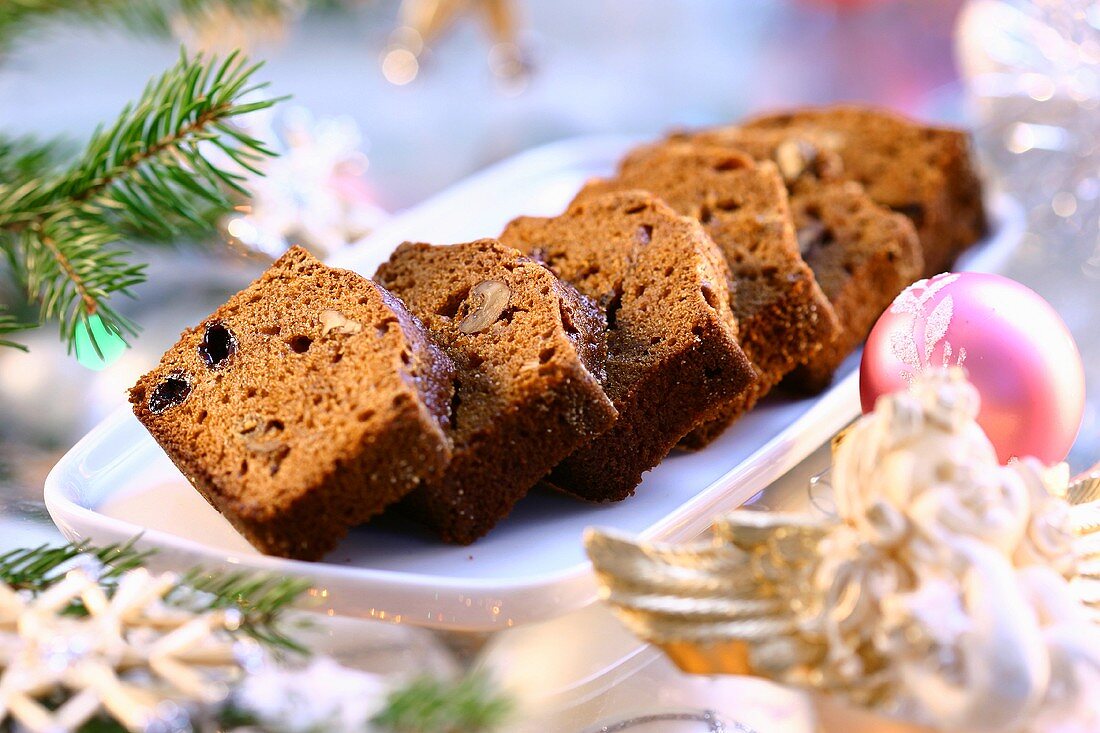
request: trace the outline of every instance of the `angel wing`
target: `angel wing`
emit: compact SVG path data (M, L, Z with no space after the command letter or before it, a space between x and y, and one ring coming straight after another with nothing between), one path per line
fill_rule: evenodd
M1088 608L1094 623L1100 623L1100 501L1094 497L1100 492L1100 476L1094 475L1075 481L1069 488L1068 499L1072 505L1070 512L1073 531L1076 536L1074 542L1074 549L1078 557L1077 574L1071 581L1075 593Z
M595 569L602 595L633 633L663 648L678 666L688 672L704 674L749 672L755 665L754 646L795 639L799 630L794 611L798 601L792 597L810 586L804 580L814 567L817 543L829 528L826 522L802 515L741 511L719 519L711 541L685 545L640 542L614 530L588 529L585 538L586 549Z

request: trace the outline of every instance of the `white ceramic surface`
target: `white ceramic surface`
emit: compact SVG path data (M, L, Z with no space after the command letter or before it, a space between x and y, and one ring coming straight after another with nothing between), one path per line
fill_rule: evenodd
M67 538L103 543L139 537L139 545L159 549L153 564L176 569L231 566L310 578L316 605L330 613L378 618L443 629L489 631L551 618L583 607L595 600L595 586L579 540L585 526L604 525L671 541L687 540L703 532L716 514L739 506L803 459L858 414L857 366L858 355L851 356L829 392L812 399L769 398L706 449L695 454L674 454L647 475L633 498L615 505L592 506L537 488L494 531L471 547L443 546L415 527L388 520L357 529L320 564L260 556L192 489L124 405L75 445L49 474L44 497L52 518ZM618 137L590 137L560 142L519 155L484 171L390 221L364 241L332 258L331 263L369 274L405 239L447 243L493 235L518 214L552 214L560 211L586 178L611 172L616 159L635 140ZM996 235L968 254L964 268L995 272L1014 247L1022 231L1022 214L1010 200L993 202Z

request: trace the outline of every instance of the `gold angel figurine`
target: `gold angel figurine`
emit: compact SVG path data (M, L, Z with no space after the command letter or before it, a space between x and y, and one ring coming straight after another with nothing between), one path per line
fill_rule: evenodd
M834 446L832 477L838 515L829 517L741 510L718 519L709 542L689 546L647 545L607 530L590 530L585 541L605 598L635 634L661 647L684 671L703 674L746 673L805 688L848 706L934 730L976 732L1100 731L1100 627L1096 623L1100 600L1100 506L1095 478L1069 487L1067 466L1047 467L1030 458L1002 466L977 422L978 394L956 367L924 374L908 390L885 397Z

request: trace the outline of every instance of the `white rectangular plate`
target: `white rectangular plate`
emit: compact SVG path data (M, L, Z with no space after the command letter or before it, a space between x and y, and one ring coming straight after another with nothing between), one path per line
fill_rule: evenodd
M155 565L175 569L236 567L310 578L318 607L333 613L366 616L447 629L490 630L541 620L581 608L595 600L595 586L580 542L584 527L598 524L671 541L689 540L704 531L716 514L739 506L791 468L856 416L859 408L855 354L842 369L833 388L813 399L769 398L702 452L672 455L647 475L632 499L613 505L592 506L537 488L494 531L471 547L444 546L416 527L385 521L356 530L320 564L260 556L196 493L124 405L81 440L48 475L44 498L54 521L68 538L103 543L128 540L140 534L140 546L157 548ZM590 137L561 142L527 152L492 167L388 222L364 241L332 258L330 263L370 275L404 239L448 243L495 235L518 214L552 215L561 211L587 177L609 174L623 151L636 140L626 138ZM1018 240L1022 229L1020 211L1007 200L993 202L996 235L969 253L966 269L996 270Z

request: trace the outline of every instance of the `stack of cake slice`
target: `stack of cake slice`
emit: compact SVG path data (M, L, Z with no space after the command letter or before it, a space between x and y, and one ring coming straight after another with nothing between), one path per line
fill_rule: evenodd
M981 186L968 134L961 130L921 124L886 110L849 105L831 107L807 108L755 117L742 124L743 129L809 137L819 149L829 150L841 164L833 169L835 177L860 183L873 201L911 219L919 235L926 278L950 269L961 252L983 236L988 227L981 194ZM694 142L726 144L731 134L743 137L735 126L701 131L688 135Z
M838 106L756 118L742 126L681 133L629 152L611 178L588 182L559 217L515 219L497 239L443 246L403 244L370 280L326 267L297 247L180 340L130 392L135 413L198 491L262 552L314 560L332 550L347 531L390 507L416 517L446 542L469 544L489 531L540 481L590 501L622 501L675 446L702 448L779 384L801 391L822 389L898 292L920 276L948 267L986 228L979 185L964 135L871 109Z
M833 138L817 129L778 129L729 127L693 133L678 133L670 136L671 144L691 144L735 150L761 161L774 161L787 186L800 252L834 309L841 327L835 339L789 376L787 382L804 390L819 391L828 385L837 367L867 336L877 318L899 292L921 276L925 262L915 228L908 218L874 202L858 182L845 177L843 159L830 147Z
M643 473L661 461L683 436L705 420L723 412L727 405L741 399L756 377L738 342L739 325L729 305L729 272L720 252L697 221L680 216L654 196L639 191L589 197L575 203L557 218L516 218L500 237L543 262L557 276L571 282L601 308L610 328L606 388L620 415L614 427L577 450L555 468L548 479L555 485L589 500L620 500L633 493Z
M734 420L749 409L790 371L808 360L836 336L839 326L835 313L800 254L784 184L773 163L756 163L748 156L726 149L681 143L642 147L627 155L614 178L590 182L576 197L578 202L616 190L643 189L661 198L680 214L698 220L726 260L731 273L730 306L739 323L741 343L757 375L753 385L738 400L724 406L715 418L692 431L684 440L685 447L701 448L715 438Z

